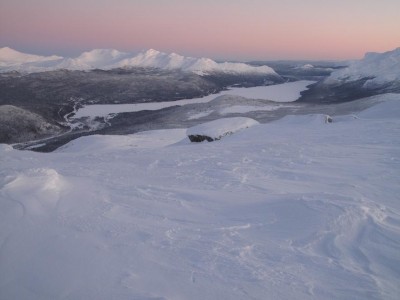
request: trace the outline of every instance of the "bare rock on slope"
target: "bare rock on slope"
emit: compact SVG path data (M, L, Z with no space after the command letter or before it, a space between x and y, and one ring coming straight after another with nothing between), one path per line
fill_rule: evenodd
M59 133L61 129L59 126L47 122L44 118L37 114L31 112L27 110L10 105L0 105L0 143L12 143L23 142L42 138Z

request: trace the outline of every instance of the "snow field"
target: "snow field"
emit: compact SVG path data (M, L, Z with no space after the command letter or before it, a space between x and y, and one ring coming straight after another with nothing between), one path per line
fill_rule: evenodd
M179 142L186 135L183 130L156 131L121 137L83 137L72 142L56 153L45 154L12 150L10 146L0 146L0 299L288 299L397 299L399 294L400 260L400 205L399 201L400 155L400 98L396 95L387 95L388 100L354 116L334 117L334 123L326 124L322 115L288 117L273 123L254 126L212 143L191 144Z

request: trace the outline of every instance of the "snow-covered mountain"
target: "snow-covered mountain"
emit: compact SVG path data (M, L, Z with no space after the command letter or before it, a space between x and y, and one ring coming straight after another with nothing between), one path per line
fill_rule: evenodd
M63 60L59 63L54 66L57 69L82 70L99 69L109 69L113 65L118 64L122 60L129 57L129 53L121 52L117 50L113 49L95 49L91 51L84 52L79 56L75 58L67 58Z
M36 63L54 62L55 64L64 58L56 55L50 56L42 56L23 53L15 50L8 47L4 47L0 49L0 70L5 69L10 69L17 68L22 65Z
M152 49L141 53L140 53L132 58L125 59L111 67L149 67L173 70L174 69L179 69L186 71L193 72L200 75L207 74L212 72L235 73L248 73L271 74L276 74L274 70L267 66L254 67L243 63L232 63L226 62L222 63L218 63L208 58L201 58L185 57L175 53L169 54Z
M362 79L369 78L364 85L366 87L374 87L389 83L400 81L400 46L399 48L383 53L367 53L363 59L354 61L347 68L333 72L329 78L327 78L326 83L348 82L355 81Z
M232 63L230 62L218 63L208 58L202 58L186 57L173 53L169 54L152 49L137 54L131 53L127 53L112 49L97 49L83 53L79 56L75 58L66 58L55 56L45 57L21 53L7 47L0 49L0 72L10 71L15 70L23 72L38 72L55 70L59 69L78 70L103 69L106 70L116 68L145 67L169 70L181 70L187 72L192 72L200 75L204 75L217 72L221 73L236 74L263 74L279 76L273 69L267 66L252 66L242 63Z

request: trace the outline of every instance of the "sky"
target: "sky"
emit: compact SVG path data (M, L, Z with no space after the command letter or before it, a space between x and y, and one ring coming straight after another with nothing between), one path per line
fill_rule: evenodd
M99 48L109 48L134 52L152 48L160 51L175 52L184 55L209 57L216 59L239 60L318 59L351 59L360 58L369 51L383 52L400 47L400 0L204 0L0 0L0 47L7 46L23 52L46 55L55 54L74 57L83 51Z

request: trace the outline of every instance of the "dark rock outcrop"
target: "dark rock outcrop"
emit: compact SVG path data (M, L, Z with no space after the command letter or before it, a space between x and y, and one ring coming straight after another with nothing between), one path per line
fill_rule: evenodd
M205 135L188 135L189 140L192 142L197 142L197 143L205 141L211 142L215 140L215 139Z

